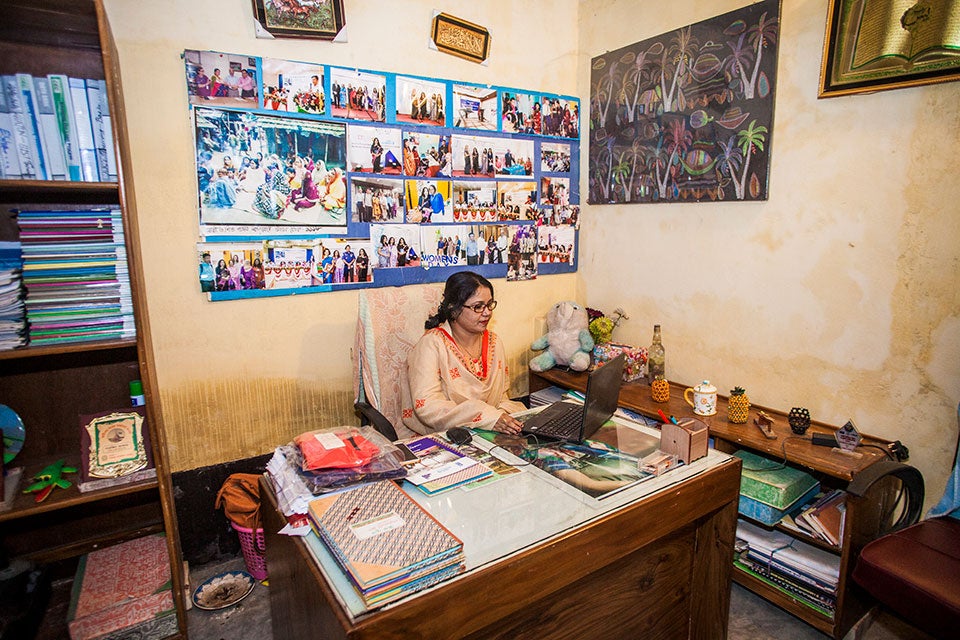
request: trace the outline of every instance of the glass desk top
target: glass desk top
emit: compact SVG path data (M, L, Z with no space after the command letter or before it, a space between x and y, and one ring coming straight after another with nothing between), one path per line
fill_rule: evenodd
M430 497L408 482L403 482L402 489L463 542L466 572L431 588L436 589L524 550L684 481L731 460L729 455L710 449L706 457L670 470L659 476L649 476L595 497L510 452L516 449L516 439L504 435L495 439L499 446L475 434L471 444L487 451L508 464L517 466L519 472L504 476L493 482L456 488ZM642 457L659 446L659 431L615 417L596 433L594 439L602 450L604 443L625 453L624 461ZM312 532L304 538L305 543L347 614L353 619L369 611L321 540ZM382 609L393 607L426 592L420 591L388 605ZM528 451L522 453L528 459L536 456Z

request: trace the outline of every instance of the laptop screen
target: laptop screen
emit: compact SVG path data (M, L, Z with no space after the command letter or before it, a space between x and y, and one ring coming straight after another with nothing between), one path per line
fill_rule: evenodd
M621 354L590 373L586 390L581 441L592 436L613 414L617 408L619 393L625 361L625 356Z

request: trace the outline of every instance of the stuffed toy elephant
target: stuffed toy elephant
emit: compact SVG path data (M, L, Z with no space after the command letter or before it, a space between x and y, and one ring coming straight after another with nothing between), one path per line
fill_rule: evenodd
M547 313L547 333L532 343L531 348L542 353L532 359L529 364L530 369L538 372L548 370L558 365L566 366L575 371L584 371L589 367L594 343L588 328L588 314L586 308L572 301L563 301L555 304Z

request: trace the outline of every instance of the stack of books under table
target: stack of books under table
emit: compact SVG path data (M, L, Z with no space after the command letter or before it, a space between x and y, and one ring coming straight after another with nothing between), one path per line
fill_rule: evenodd
M346 575L367 606L372 609L419 591L456 575L464 570L463 543L389 479L357 486L314 500L309 505L309 517L312 527Z
M798 540L780 531L769 530L740 519L738 523L736 536L741 550L734 561L738 567L786 593L820 613L832 617L835 611L840 565L840 557Z
M26 288L26 309L30 344L35 346L99 340L129 338L136 336L122 220L120 210L82 210L19 211L17 215L23 256L23 282Z

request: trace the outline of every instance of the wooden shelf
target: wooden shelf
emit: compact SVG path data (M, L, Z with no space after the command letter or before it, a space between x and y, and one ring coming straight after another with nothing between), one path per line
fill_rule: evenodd
M8 350L0 351L0 360L15 360L24 358L43 357L74 353L88 353L98 351L107 351L123 349L135 349L137 345L135 337L127 339L83 342L60 345L41 346L37 347L29 346Z
M834 635L835 618L824 615L783 591L768 584L762 580L734 565L733 570L733 580L753 592L786 611L804 620L822 632L828 635Z
M32 483L32 477L48 465L60 459L65 460L65 465L80 469L80 456L78 452L33 462L23 465L23 471L17 493L13 499L12 509L0 513L0 522L29 517L39 514L67 508L138 492L155 490L159 484L156 479L146 480L89 492L80 492L78 487L79 473L69 474L63 477L72 483L68 489L55 488L44 501L37 503L33 494L24 494L23 490ZM16 457L9 466L13 468L18 466Z
M98 182L0 179L0 203L11 205L34 206L38 204L66 204L118 206L119 186L116 182Z

